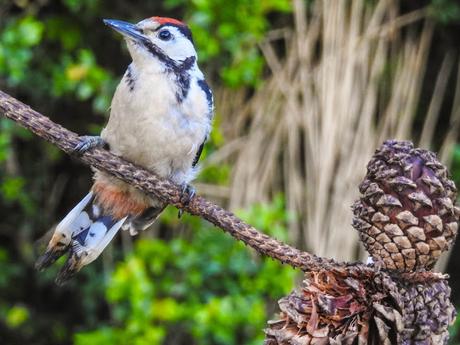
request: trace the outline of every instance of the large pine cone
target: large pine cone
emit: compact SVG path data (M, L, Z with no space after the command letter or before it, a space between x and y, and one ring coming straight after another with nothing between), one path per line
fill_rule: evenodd
M385 268L403 271L411 271L415 269L428 269L432 267L443 251L449 249L457 234L460 209L454 205L457 192L455 185L448 177L446 168L438 161L434 153L419 148L414 149L413 144L407 141L388 140L378 149L367 167L367 174L359 188L362 196L353 206L354 217L353 225L359 232L360 238L373 259Z
M418 283L409 283L397 280L382 271L370 279L360 280L352 278L345 272L340 274L329 271L307 274L301 288L293 292L279 301L281 312L279 320L269 322L266 331L265 345L394 345L442 345L448 342L448 327L455 319L455 310L449 299L450 289L446 280Z

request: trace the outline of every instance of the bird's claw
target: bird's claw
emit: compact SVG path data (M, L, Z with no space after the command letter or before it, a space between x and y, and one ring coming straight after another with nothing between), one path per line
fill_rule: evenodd
M101 137L97 136L81 136L80 138L79 136L80 142L75 146L74 151L75 153L80 155L94 148L99 147L104 147L108 146L107 144Z
M196 189L192 186L188 184L184 184L182 187L181 196L181 203L186 206L187 206L196 194ZM179 209L178 214L178 218L181 218L184 212L183 209Z

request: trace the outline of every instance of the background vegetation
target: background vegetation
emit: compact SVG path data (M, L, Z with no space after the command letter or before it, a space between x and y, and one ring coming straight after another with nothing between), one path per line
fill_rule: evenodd
M98 133L105 122L112 94L130 59L121 40L102 24L101 18L117 18L135 22L153 14L186 19L192 29L202 65L215 92L217 107L214 131L204 153L203 169L197 183L198 191L239 212L243 218L261 230L316 253L350 259L361 256L345 216L368 157L378 142L389 135L411 138L441 152L446 162L451 162L454 178L460 183L460 146L456 145L459 108L458 67L459 58L460 6L456 0L406 1L344 1L342 8L327 0L322 7L317 1L262 0L172 0L158 1L25 0L0 0L0 87L65 126L81 134ZM157 225L133 240L123 232L104 256L79 274L74 280L59 289L53 282L57 267L43 273L34 272L33 263L54 225L91 186L90 170L6 120L0 118L0 344L262 344L264 323L276 312L276 300L287 293L299 277L295 271L270 260L261 258L199 219L186 216L179 222L174 209L168 209ZM369 133L374 126L387 128L369 135L368 141L347 145L342 141L356 133L356 123L369 122L363 133ZM447 271L451 274L456 305L460 305L460 273L455 273L460 255L452 255ZM340 42L355 42L350 23L363 23L358 32L362 45L346 51ZM357 73L353 79L331 78L330 66ZM323 138L310 156L306 138L317 137ZM368 100L375 96L373 109L364 113L365 105L347 100ZM378 18L377 31L367 32L370 18ZM329 125L320 130L308 126L314 121ZM331 136L341 140L342 145L329 145ZM316 180L316 175L330 175L327 180ZM364 56L353 55L353 51L366 52ZM308 113L306 124L299 120ZM348 186L340 191L335 185Z

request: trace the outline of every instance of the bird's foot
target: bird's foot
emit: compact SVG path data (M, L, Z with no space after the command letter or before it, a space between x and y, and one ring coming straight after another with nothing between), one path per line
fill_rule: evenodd
M81 136L80 138L79 136L80 142L80 143L75 146L74 151L75 153L80 155L94 148L99 147L104 147L108 149L108 143L105 141L99 136Z
M186 206L187 206L196 194L196 189L192 186L188 184L183 184L181 194L181 203ZM178 218L181 218L184 212L183 209L179 209L178 214Z

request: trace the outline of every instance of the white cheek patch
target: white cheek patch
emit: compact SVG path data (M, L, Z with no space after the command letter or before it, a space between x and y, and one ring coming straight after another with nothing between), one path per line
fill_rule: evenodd
M193 56L197 57L197 54L194 46L188 37L185 36L178 27L172 26L165 26L160 29L147 35L148 39L156 46L163 51L165 55L174 60L178 62L182 61L188 57ZM167 30L171 33L172 37L170 40L163 40L157 35L163 30Z

